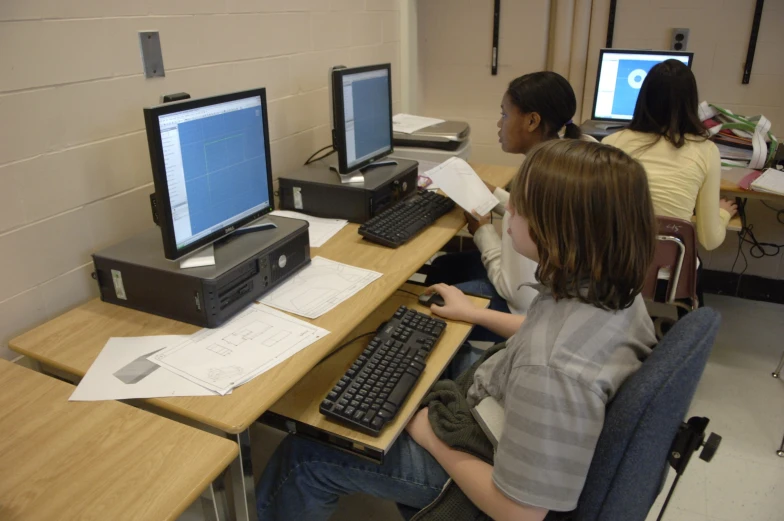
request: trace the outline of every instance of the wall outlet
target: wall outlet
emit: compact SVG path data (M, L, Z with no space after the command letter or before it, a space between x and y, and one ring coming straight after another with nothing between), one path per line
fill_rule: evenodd
M689 38L690 29L686 28L675 28L672 33L671 44L671 50L680 51L687 51L688 40Z

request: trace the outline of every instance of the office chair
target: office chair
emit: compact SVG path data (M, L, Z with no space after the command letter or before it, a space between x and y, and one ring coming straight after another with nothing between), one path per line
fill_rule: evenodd
M668 462L676 471L676 477L662 509L661 518L678 481L694 452L704 445L700 458L709 462L722 439L713 433L704 441L708 419L695 417L684 423L684 419L711 350L720 322L720 315L710 308L703 308L687 315L675 324L636 373L626 381L608 406L604 424L577 509L566 518L575 521L644 521L664 482ZM564 519L554 514L546 519Z
M784 365L784 353L782 353L782 356L777 367L771 375L775 378L779 378L780 373ZM780 446L776 454L780 457L784 457L784 437Z
M699 458L710 461L722 438L712 433L705 442L707 418L693 417L687 423L683 421L709 356L720 322L719 314L707 307L688 314L674 325L637 372L625 382L607 408L604 426L600 435L586 481L575 511L568 513L550 512L544 521L644 521L664 484L668 463L676 470L676 477L661 511L660 520L679 479L695 451L704 446ZM399 505L400 512L406 520L416 513L415 509Z

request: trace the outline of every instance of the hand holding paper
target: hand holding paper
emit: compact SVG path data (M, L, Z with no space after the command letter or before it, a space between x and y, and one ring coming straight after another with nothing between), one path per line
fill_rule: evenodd
M433 180L443 192L469 213L474 211L480 215L487 215L499 202L493 195L469 164L462 159L453 157L436 167L426 172L427 176Z

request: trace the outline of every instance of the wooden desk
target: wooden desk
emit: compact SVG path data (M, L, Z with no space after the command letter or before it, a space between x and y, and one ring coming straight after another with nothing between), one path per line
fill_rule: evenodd
M310 371L307 378L302 379L262 416L262 421L283 430L295 430L297 434L329 442L350 452L356 453L380 463L387 452L417 409L420 402L432 385L439 377L465 340L471 329L470 324L448 320L443 336L428 357L425 370L393 422L384 429L378 438L358 432L322 415L319 411L321 401L364 349L370 339L366 337L343 349ZM400 305L428 314L430 310L420 305L414 296L405 293L397 292L361 323L348 337L352 338L367 332L376 330L379 325L390 317ZM490 301L481 298L469 297L478 307L486 307ZM406 285L401 288L418 294L425 290L420 286Z
M238 453L237 445L224 439L118 402L67 402L74 386L0 359L0 518L6 521L73 520L97 519L114 520L174 520L222 473Z
M310 254L380 272L384 275L335 309L310 322L326 329L331 333L276 367L236 389L230 395L209 397L185 397L145 400L152 405L224 432L239 445L240 455L231 466L235 505L245 504L245 509L238 515L243 519L256 519L252 468L250 461L250 436L248 427L348 336L374 310L387 299L464 225L462 211L456 208L401 248L391 249L365 241L357 234L358 224L349 224L321 248L313 248ZM110 337L189 334L199 329L195 326L105 303L95 299L9 341L11 349L43 364L79 377L84 375ZM480 177L502 187L513 177L517 169L513 167L473 164Z
M731 197L739 197L743 198L763 200L780 205L784 205L784 195L772 194L762 192L758 192L741 188L737 183L743 178L742 173L747 170L742 168L733 169L727 170L722 169L722 174L720 187L720 191L723 195Z

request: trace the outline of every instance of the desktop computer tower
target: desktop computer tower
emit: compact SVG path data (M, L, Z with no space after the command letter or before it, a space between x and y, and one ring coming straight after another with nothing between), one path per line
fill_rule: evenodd
M287 210L297 211L320 217L342 219L361 224L383 211L395 203L415 192L417 187L418 163L411 160L394 158L398 164L366 168L363 183L342 183L337 172L331 170L325 160L315 162L279 178L280 208Z
M268 215L258 222L272 221L278 228L228 237L215 245L215 265L195 268L181 269L178 261L166 260L164 254L160 231L154 228L94 254L95 274L103 301L200 326L211 328L221 325L252 302L276 287L300 269L310 263L308 222L300 220Z

